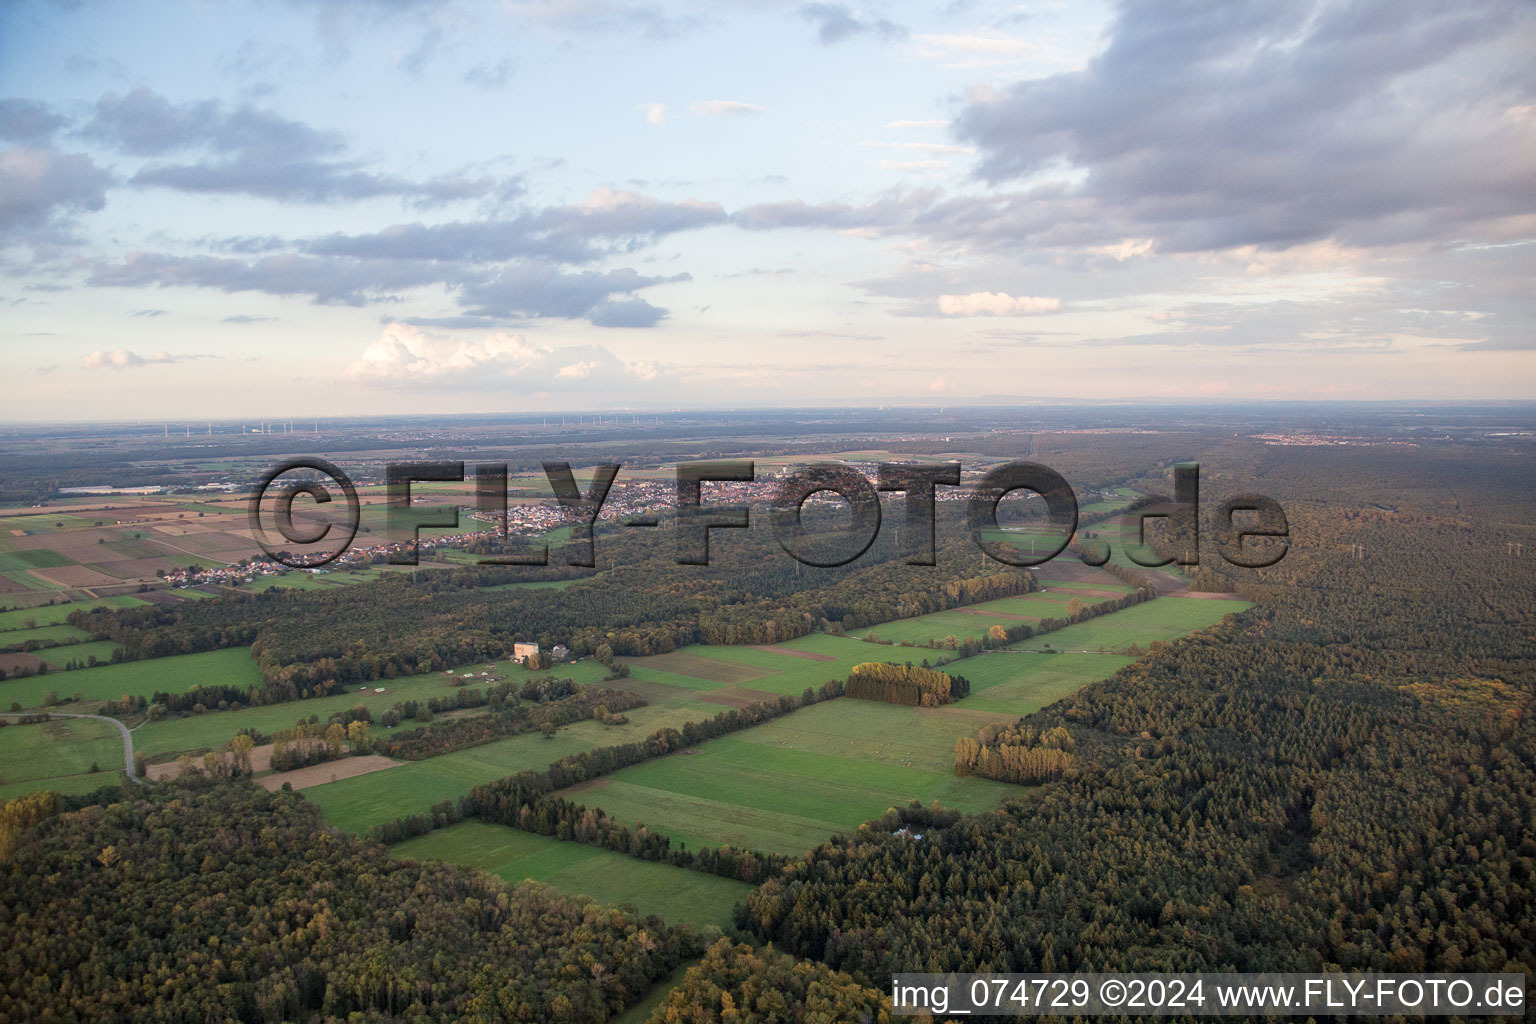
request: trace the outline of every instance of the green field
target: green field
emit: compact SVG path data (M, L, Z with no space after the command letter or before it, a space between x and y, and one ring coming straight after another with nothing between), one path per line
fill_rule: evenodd
M800 696L806 687L817 688L828 681L845 679L854 664L867 661L905 662L909 660L921 660L921 652L903 650L825 634L811 634L775 646L828 657L832 660L813 660L788 654L748 647L716 645L700 645L684 648L679 652L723 663L723 670L729 672L731 666L746 666L766 674L739 684L744 688L783 695ZM649 673L649 658L631 660L632 670L639 669ZM702 689L718 689L703 685Z
M1020 716L1034 712L1074 692L1087 684L1105 679L1136 659L1126 656L1106 654L1056 655L1042 654L1023 654L1005 650L985 653L946 665L945 671L965 676L972 686L971 695L957 703L954 707Z
M38 656L48 662L51 668L62 670L71 662L75 662L83 666L88 665L93 656L98 664L106 664L110 662L119 645L110 641L88 641L51 647L39 652Z
M851 635L857 637L875 636L879 639L922 646L953 636L962 641L967 637L984 637L992 625L1007 627L1019 625L1021 621L1006 616L1031 616L1041 618L1066 618L1069 604L1075 595L1062 591L1048 591L995 600L969 606L967 610L952 609L885 623L854 631ZM1083 595L1080 599L1085 608L1105 602L1107 598Z
M63 585L46 581L32 575L26 570L0 570L0 575L13 582L29 590L47 592L64 590L69 589Z
M1057 651L1124 652L1132 643L1144 648L1154 641L1169 641L1192 631L1214 624L1227 614L1244 610L1252 606L1249 602L1233 599L1200 599L1175 597L1159 598L1020 642L1012 647L1017 650L1038 651L1048 646Z
M124 595L99 599L15 609L0 613L0 631L25 629L29 620L37 626L63 624L71 612L105 607L118 608L140 606L148 603L137 597Z
M60 625L40 626L33 629L22 629L0 632L0 648L19 649L26 643L32 643L40 647L79 643L90 639L91 634L72 626L61 624Z
M451 696L455 691L446 674L434 672L421 675L378 680L325 697L180 717L145 723L135 729L135 750L151 756L220 747L246 727L265 734L293 726L298 720L314 715L323 721L334 714L362 704L374 715L373 735L378 736L391 733L377 724L381 714L398 702ZM597 683L603 674L601 667L590 661L560 666L533 675L511 662L494 663L493 675L503 675L519 685L527 678L572 678L581 683ZM483 691L495 680L474 679L465 686ZM402 723L399 729L411 729L423 724L413 720ZM480 672L485 666L477 663L460 670ZM57 678L74 679L75 675Z
M35 548L0 552L0 569L9 570L23 570L31 568L53 568L78 564L73 560L58 552L44 548Z
M126 694L149 697L156 691L183 692L193 685L217 683L241 687L253 685L261 681L260 673L247 648L232 649L94 667L65 672L0 681L0 705L7 706L14 700L26 708L39 707L45 694L52 690L67 698L79 693L87 700L117 700ZM52 648L45 653L51 658L75 647Z
M725 845L795 855L913 799L979 813L1018 791L1007 784L952 775L954 739L998 717L959 709L915 709L845 698L816 705L757 727L707 742L692 753L680 753L639 764L564 795L620 819L640 822L691 848Z
M96 720L56 719L46 723L20 725L13 722L0 729L0 801L38 790L53 789L67 793L86 792L116 782L123 777L123 746L120 732L110 723ZM101 770L90 772L93 762Z
M396 845L391 852L400 859L438 859L453 864L482 869L514 884L529 880L545 883L565 894L584 896L608 905L630 904L642 914L659 916L671 924L726 927L730 922L733 907L753 890L748 884L661 863L646 861L615 852L478 821L466 821Z
M306 796L320 804L328 822L360 834L377 825L408 814L423 812L442 799L456 800L474 786L525 770L541 770L561 756L641 739L659 730L709 718L726 708L697 700L691 691L645 683L640 687L649 704L626 712L627 725L605 725L589 720L563 727L550 739L539 733L524 734L420 761L407 762L385 773L344 779L305 790ZM600 667L589 661L577 665ZM570 674L556 668L555 675Z

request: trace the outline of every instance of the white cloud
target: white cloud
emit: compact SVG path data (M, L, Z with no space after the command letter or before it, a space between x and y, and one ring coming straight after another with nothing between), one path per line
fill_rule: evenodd
M379 385L494 386L514 381L521 387L542 391L558 385L605 384L653 380L659 375L654 364L628 365L602 346L587 345L555 348L536 346L517 334L502 331L479 339L427 332L414 326L396 322L387 325L379 336L348 369L347 376L354 381Z
M691 108L695 113L706 116L718 117L767 114L766 108L748 103L729 100L710 100L691 103Z
M905 142L864 141L859 144L866 147L930 154L946 154L973 155L978 151L973 147L942 143Z
M938 305L940 313L945 316L1020 315L1052 312L1060 308L1061 302L1059 298L1043 297L1012 296L999 292L976 292L963 295L947 294L940 295Z
M133 369L154 364L170 364L207 357L198 355L172 355L161 350L146 358L125 348L111 351L101 350L89 353L82 358L81 367L87 370L107 369L118 370Z
M895 161L882 160L877 162L880 168L888 170L911 171L924 171L939 170L945 168L949 165L949 161L941 160Z
M952 34L921 34L912 36L919 58L944 62L951 67L976 67L1013 62L1042 55L1041 48L1027 40L998 35Z
M641 105L639 109L644 110L646 120L653 125L664 126L670 118L667 106L662 103L650 103Z

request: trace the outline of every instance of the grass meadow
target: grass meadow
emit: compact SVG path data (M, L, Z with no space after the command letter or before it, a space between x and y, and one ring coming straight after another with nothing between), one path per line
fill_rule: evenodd
M753 889L745 883L656 862L650 862L602 849L477 821L467 821L396 845L391 851L397 858L418 860L434 858L448 863L485 870L515 884L529 880L544 883L563 893L611 905L628 904L641 913L658 915L670 924L726 927L730 922L733 907Z

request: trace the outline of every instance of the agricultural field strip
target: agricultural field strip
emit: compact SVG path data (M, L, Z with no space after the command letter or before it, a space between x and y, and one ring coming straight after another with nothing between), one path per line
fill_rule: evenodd
M729 922L732 907L753 890L749 884L661 863L645 861L605 849L575 844L478 821L467 821L396 845L391 851L397 857L411 859L433 858L487 871L513 884L529 879L548 884L566 894L584 896L606 904L631 904L643 914L657 914L670 923L725 927Z

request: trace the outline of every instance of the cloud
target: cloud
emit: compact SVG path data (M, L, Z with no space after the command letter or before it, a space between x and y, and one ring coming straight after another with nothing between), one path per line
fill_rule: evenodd
M940 196L936 190L898 190L889 191L869 204L830 203L812 204L799 200L789 200L746 207L733 215L733 221L742 227L760 230L780 228L823 228L841 230L875 227L895 229L913 226L917 218L933 208Z
M175 104L146 87L138 87L125 95L107 94L99 99L94 115L81 131L132 156L157 158L195 150L207 156L191 163L152 163L137 171L131 183L199 193L232 193L295 202L330 202L398 195L424 205L516 192L517 182L504 182L487 175L473 177L449 176L420 181L369 172L357 161L345 159L346 144L337 133L318 131L305 124L246 104L231 110L212 100Z
M723 223L727 217L720 204L695 200L665 201L623 190L598 187L580 204L542 208L510 220L395 225L373 234L325 236L307 243L304 250L313 255L341 255L365 258L423 258L448 261L500 261L519 258L542 258L572 263L588 262L614 251L626 251L669 234Z
M101 209L105 203L105 191L112 182L112 175L83 154L65 154L49 148L13 148L0 153L0 231L13 232L25 229L44 227L61 215L73 211L92 211Z
M1060 299L1052 297L1039 297L1013 296L1000 292L976 292L968 294L941 294L938 299L938 310L943 316L970 317L985 315L1000 316L1035 314L1057 311L1061 306Z
M730 117L767 114L766 108L748 103L729 100L708 100L691 103L691 109L696 113L704 116L719 117Z
M945 143L907 142L864 141L858 144L865 147L888 149L898 151L931 154L972 155L977 151L972 147L961 146Z
M596 385L627 387L656 379L659 371L653 364L627 364L602 346L588 345L553 348L536 346L517 333L499 332L478 340L433 333L402 323L389 323L378 338L346 369L349 380L387 386L431 385L478 388L501 387L513 382L525 391L580 390Z
M46 104L36 100L21 98L0 98L0 137L24 143L45 143L65 123L65 119Z
M938 160L897 161L881 160L877 163L882 169L904 171L915 171L922 172L940 170L949 167L949 161Z
M1536 101L1536 69L1526 51L1536 13L1531 5L1490 0L1405 7L1387 0L1364 0L1344 5L1256 4L1235 8L1124 3L1110 32L1108 47L1081 70L1022 81L998 92L979 92L957 115L956 134L982 151L977 177L993 185L1019 181L1026 191L953 207L946 215L975 223L989 206L998 232L1017 241L1051 239L1090 244L1150 236L1166 252L1204 251L1246 245L1276 248L1327 238L1367 245L1469 237L1523 237L1536 210L1536 124L1516 113ZM1042 184L1041 179L1065 167L1080 177L1067 187Z
M653 125L664 126L670 118L666 105L662 103L650 103L641 105L640 109L644 111L646 120Z
M611 298L655 285L690 279L686 274L668 278L642 275L630 268L600 272L565 273L550 267L534 264L520 264L507 268L491 280L465 286L460 298L469 315L487 317L556 317L572 319L596 315L609 318L608 326L652 326L665 313L650 306L649 323L635 323L639 309L608 303Z
M1017 58L1037 52L1038 47L1029 41L1011 37L992 35L988 36L959 34L920 34L913 37L918 46L920 55L931 59L952 60L959 59L966 66L995 62L999 59Z
M256 291L274 295L306 295L323 304L361 305L440 280L443 272L428 260L382 260L370 261L307 257L288 253L249 260L201 255L186 257L157 253L132 252L119 263L97 263L86 278L89 285L104 287L203 287L227 292Z
M163 309L153 308L146 308L133 311L130 315L136 318L156 318L162 316L167 315L168 311Z
M94 351L84 356L81 363L82 369L88 370L109 369L117 371L133 369L156 364L173 364L193 360L213 357L205 355L174 355L161 351L145 358L125 348L111 351Z
M651 5L617 3L610 0L514 0L506 5L511 11L545 27L585 34L598 32L639 33L655 40L673 39L699 28L707 23L705 18L691 14L672 14Z
M152 252L132 252L118 262L100 262L91 268L87 283L103 287L184 286L285 295L309 295L318 303L359 305L397 298L406 290L440 284L459 299L462 315L491 324L529 317L593 317L604 326L654 326L667 312L641 302L602 304L654 284L689 280L688 274L651 278L626 267L600 272L566 273L561 265L587 263L633 251L668 234L724 223L727 215L719 204L689 199L668 202L629 191L599 187L581 203L531 210L511 220L396 225L373 234L328 236L291 243L273 239L227 239L226 251L242 254L183 256Z
M492 90L501 88L510 80L516 71L517 63L513 58L507 57L495 63L484 62L474 65L463 73L464 82L486 89Z
M245 325L272 321L278 319L274 316L264 315L238 314L225 317L222 322L232 324Z
M907 33L902 26L882 18L866 17L842 4L817 2L805 4L799 8L799 15L816 25L818 39L824 45L829 45L862 35L871 35L884 39L900 38Z
M900 129L919 128L923 129L930 128L942 128L949 127L953 122L946 119L940 120L898 120L887 123L882 127Z
M654 326L667 316L667 310L652 305L641 299L636 298L628 300L611 300L600 303L588 310L588 319L594 326L608 327L650 328Z

